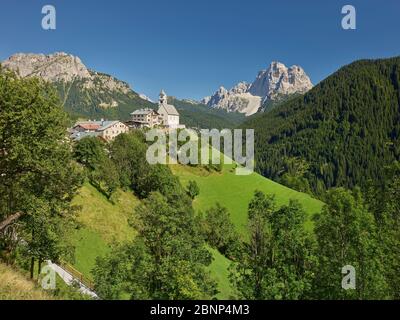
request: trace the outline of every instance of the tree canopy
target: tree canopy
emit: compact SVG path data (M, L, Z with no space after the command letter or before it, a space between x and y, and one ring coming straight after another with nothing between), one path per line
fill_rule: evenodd
M29 79L18 79L14 74L0 69L0 218L4 218L17 212L21 212L19 236L26 242L25 248L28 256L39 261L46 259L57 259L66 249L66 243L61 240L68 228L68 219L73 212L70 203L80 184L81 178L79 169L72 159L66 129L67 119L60 102L53 88L48 84L35 78Z

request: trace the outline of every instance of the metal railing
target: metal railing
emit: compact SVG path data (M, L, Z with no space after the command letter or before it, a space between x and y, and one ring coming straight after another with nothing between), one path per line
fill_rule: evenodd
M80 282L85 286L92 291L94 291L94 282L89 279L80 272L73 267L71 265L64 261L60 261L60 266L67 272L71 274L74 278Z

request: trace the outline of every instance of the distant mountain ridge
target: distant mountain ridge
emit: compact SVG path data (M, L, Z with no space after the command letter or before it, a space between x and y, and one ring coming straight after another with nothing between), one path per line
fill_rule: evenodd
M110 120L130 120L130 113L138 109L147 108L158 109L158 106L145 95L134 92L127 83L107 74L91 70L84 65L80 58L63 52L52 54L29 54L17 53L1 63L2 67L15 72L22 77L38 77L50 82L54 85L58 92L65 109L73 118L97 119L104 118ZM244 120L244 116L240 114L229 114L223 110L214 110L196 101L188 99L182 100L171 98L172 103L177 107L181 117L181 122L191 127L206 128L228 128L235 127Z
M267 69L259 72L254 82L250 84L245 82L240 82L229 90L221 86L212 96L206 97L201 101L208 106L214 108L224 109L230 112L239 112L249 116L261 110L262 106L270 102L277 101L288 96L296 94L303 94L310 90L313 86L309 77L300 66L294 65L288 68L282 63L273 61Z
M127 83L107 74L88 69L82 62L80 58L63 52L58 53L46 55L42 54L29 54L19 53L12 56L2 62L2 66L7 69L12 70L22 77L39 77L54 84L58 91L61 99L66 111L74 115L95 118L105 117L111 119L117 119L128 120L131 112L138 109L148 107L154 107L148 98L133 91Z

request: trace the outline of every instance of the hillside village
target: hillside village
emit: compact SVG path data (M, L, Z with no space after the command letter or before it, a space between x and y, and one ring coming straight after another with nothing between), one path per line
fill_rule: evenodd
M71 140L78 141L86 137L97 137L105 141L112 141L120 134L129 132L131 130L157 127L167 129L182 129L186 126L180 123L180 117L179 113L173 105L168 104L168 98L163 89L159 94L158 110L147 108L137 110L131 113L131 119L125 122L117 120L115 121L109 121L102 119L99 121L94 120L80 121L76 122L74 126L69 130Z
M49 96L50 85L45 82L13 76L0 69L0 101L0 265L0 271L9 275L0 280L0 300L13 269L30 274L31 284L43 276L38 272L45 263L60 272L60 278L69 272L72 290L76 284L90 288L101 299L234 299L252 298L263 299L379 299L398 298L399 278L400 225L398 205L400 192L399 135L400 58L369 61L357 61L328 77L308 94L289 100L270 111L246 121L241 127L257 130L255 143L257 171L273 177L274 181L255 173L238 177L235 172L236 163L221 166L153 165L147 161L147 145L140 135L126 134L105 145L99 138L109 142L122 133L138 128L185 128L175 107L168 104L165 92L161 91L157 112L147 105L131 105L129 121L79 121L69 131L74 141L89 136L97 137L72 146L63 139L66 132L65 115L56 97ZM339 285L333 290L332 283L339 283L349 260L365 273L362 291L343 291ZM279 252L273 264L264 253ZM261 290L253 284L259 279L268 283ZM339 259L337 253L344 248L349 254ZM256 239L256 246L249 246L248 239ZM342 233L350 236L344 243ZM16 293L28 290L16 287ZM287 287L281 286L288 278Z
M237 1L82 1L3 1L0 12L1 37L0 58L0 309L5 317L8 305L14 317L21 312L44 315L44 303L36 300L48 300L59 312L46 314L55 318L61 313L74 319L79 313L78 305L93 318L95 313L127 306L130 319L238 318L260 320L275 307L281 315L305 304L304 316L317 315L316 304L322 304L325 313L341 317L345 311L336 303L361 309L382 300L386 308L372 307L380 315L387 310L386 305L400 302L400 83L399 0L376 1Z

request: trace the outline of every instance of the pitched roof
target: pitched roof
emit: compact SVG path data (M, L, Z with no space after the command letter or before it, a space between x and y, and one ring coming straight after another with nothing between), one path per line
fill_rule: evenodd
M148 108L146 109L140 109L135 111L130 114L133 115L146 115L153 112L156 113L156 111L152 109L148 109Z
M81 127L86 130L96 130L101 127L100 126L100 125L96 123L78 123L80 124L76 124L75 127Z
M96 137L100 135L100 133L98 132L76 132L71 135L71 139L75 141L78 141L86 137Z
M165 104L161 104L158 112L160 113L160 111L163 107L165 109L168 115L174 115L179 116L179 114L175 107L173 105Z
M74 127L75 129L78 125L86 130L93 131L103 131L113 125L119 123L119 121L84 121L82 122L77 122Z
M97 131L103 131L110 127L111 126L116 124L120 122L118 121L104 121L102 125Z

